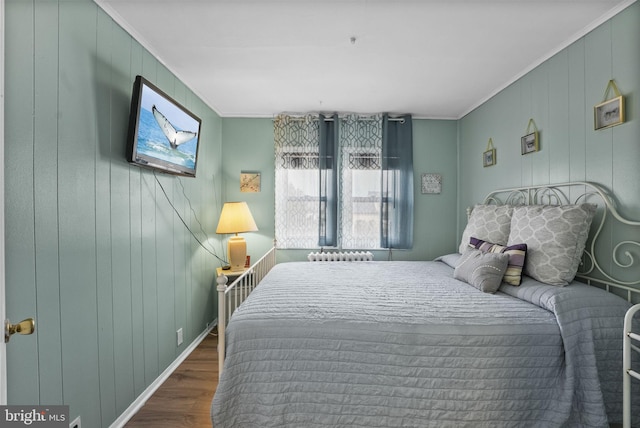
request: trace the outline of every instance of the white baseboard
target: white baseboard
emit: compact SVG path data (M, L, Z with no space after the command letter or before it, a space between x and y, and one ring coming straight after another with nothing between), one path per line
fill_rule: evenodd
M208 328L203 331L156 379L152 382L110 426L110 428L121 428L141 409L148 400L156 391L180 365L197 347L207 336L217 324L217 318L210 323Z

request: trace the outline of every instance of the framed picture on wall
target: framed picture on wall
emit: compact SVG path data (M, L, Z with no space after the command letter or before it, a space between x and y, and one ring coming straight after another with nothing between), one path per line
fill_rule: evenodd
M421 175L421 194L440 194L442 186L442 178L441 174L425 173Z
M496 150L493 144L492 138L489 138L486 149L483 153L483 167L487 167L492 166L496 164L497 158L496 159L497 154Z
M521 137L521 154L523 155L535 152L537 152L539 148L538 143L538 132L534 132Z
M240 175L240 191L244 193L248 192L251 193L255 193L260 192L261 186L261 176L259 172L242 171Z
M492 166L496 164L496 149L491 149L484 152L483 153L483 166L486 167Z
M597 130L606 128L618 125L624 122L624 107L623 96L618 96L594 106L594 129Z

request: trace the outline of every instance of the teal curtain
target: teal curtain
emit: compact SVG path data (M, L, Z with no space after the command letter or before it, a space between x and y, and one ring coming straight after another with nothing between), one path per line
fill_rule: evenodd
M410 115L392 118L387 114L383 115L382 131L382 179L381 248L411 249L413 244L413 220L414 202L413 177L413 158L412 119Z
M327 246L337 246L337 211L338 203L337 199L338 187L338 173L337 150L339 135L339 121L337 113L327 118L321 114L319 118L319 157L320 189L319 194L320 198L319 209L319 239L318 244L320 247Z

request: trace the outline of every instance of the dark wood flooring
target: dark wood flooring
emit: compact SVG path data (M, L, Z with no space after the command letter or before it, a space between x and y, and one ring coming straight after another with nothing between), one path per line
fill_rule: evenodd
M218 368L217 337L210 333L162 385L125 426L129 428L191 428L212 427L210 415L210 405L218 383Z

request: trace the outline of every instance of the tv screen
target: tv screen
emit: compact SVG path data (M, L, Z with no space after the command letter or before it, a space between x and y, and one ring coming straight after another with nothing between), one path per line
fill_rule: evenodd
M195 177L200 133L201 120L161 90L141 76L137 76L134 82L131 104L127 153L127 160L131 163L136 165L155 169L172 174Z

